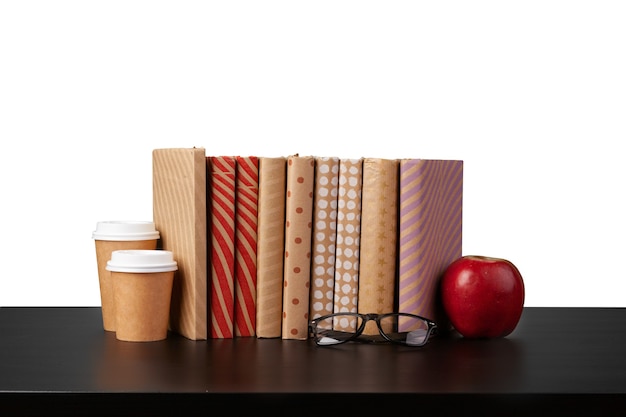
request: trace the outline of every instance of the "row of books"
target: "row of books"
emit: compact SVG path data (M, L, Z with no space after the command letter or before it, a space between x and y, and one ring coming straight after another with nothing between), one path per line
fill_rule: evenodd
M303 340L308 338L308 319L335 312L383 313L398 311L414 313L436 320L445 320L437 304L437 288L439 277L448 264L461 255L463 162L456 160L359 158L296 155L272 157L206 155L204 148L153 150L153 180L154 222L161 234L161 247L173 252L179 264L172 300L171 329L191 339L226 338L249 336Z

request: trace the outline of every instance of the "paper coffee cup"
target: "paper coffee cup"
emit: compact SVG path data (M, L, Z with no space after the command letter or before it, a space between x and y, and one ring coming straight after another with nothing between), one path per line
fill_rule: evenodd
M106 269L110 271L113 289L116 317L116 339L125 341L142 342L164 340L167 336L174 273L179 269L171 251L159 250L118 250L112 252L111 258L107 263Z
M144 221L104 221L97 223L96 228L92 235L95 242L102 310L103 326L106 331L115 331L115 313L112 284L110 278L110 272L106 270L106 264L111 258L112 252L116 250L141 249L152 250L156 249L158 240L160 236L159 232L155 230L154 222Z

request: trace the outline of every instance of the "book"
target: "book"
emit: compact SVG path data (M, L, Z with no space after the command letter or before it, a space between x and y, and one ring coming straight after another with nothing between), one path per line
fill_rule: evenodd
M304 156L292 155L287 158L285 238L283 285L283 315L281 337L287 339L306 340L308 336L311 241L315 159L311 156Z
M236 161L235 157L227 156L208 156L207 163L209 168L210 218L210 263L211 267L210 276L210 338L234 338L234 285L235 263L235 193Z
M399 311L420 315L438 322L441 328L447 327L447 320L437 294L441 276L449 264L462 255L462 217L463 161L450 160L404 159L400 161L399 217Z
M333 313L346 312L356 313L358 305L361 217L362 175L363 158L351 159L341 158L339 164L339 178L336 245L335 258L334 300ZM333 328L351 331L356 330L356 320L349 323L335 323Z
M315 157L315 170L313 216L311 277L310 298L310 319L333 313L334 298L335 252L338 195L339 189L339 157Z
M363 314L374 313L383 314L395 311L397 259L397 241L398 179L399 162L393 159L365 158L363 162L360 267L358 294L358 312ZM375 323L369 322L364 330L364 334L378 334L378 329Z
M173 252L178 268L173 285L170 311L170 329L191 340L207 340L207 207L207 172L205 150L201 148L172 148L170 149L155 149L152 153L153 177L153 215L155 227L160 233L161 249Z
M237 156L236 161L235 225L235 289L234 322L235 336L251 337L255 335L256 321L257 252L258 204L259 181L258 158L254 156Z
M282 324L283 278L284 252L285 217L286 179L286 157L259 157L258 227L257 256L257 299L256 322L256 335L260 338L277 338L281 336Z

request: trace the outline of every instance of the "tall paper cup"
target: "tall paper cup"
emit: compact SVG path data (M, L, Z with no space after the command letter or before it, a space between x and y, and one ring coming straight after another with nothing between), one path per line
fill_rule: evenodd
M115 331L116 326L115 317L115 310L113 296L113 289L110 277L110 273L106 268L106 264L111 258L112 252L116 250L141 249L152 250L156 249L158 240L160 236L159 232L155 230L154 222L142 221L104 221L97 223L96 229L93 233L93 238L95 242L103 320L103 326L105 331Z
M171 251L160 250L120 250L112 252L111 260L107 262L107 268L111 273L111 278L113 283L116 317L116 339L125 341L142 342L164 340L167 336L173 281L175 272L178 268Z

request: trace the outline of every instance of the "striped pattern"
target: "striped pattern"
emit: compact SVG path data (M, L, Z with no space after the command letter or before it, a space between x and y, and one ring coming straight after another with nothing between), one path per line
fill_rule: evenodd
M257 231L258 179L258 159L253 156L248 157L236 157L236 200L235 223L235 317L234 323L236 336L254 336L256 324L256 289L257 275L256 271L257 265Z
M260 338L275 338L281 336L282 321L283 271L285 213L286 181L286 158L282 157L273 158L261 157L259 161L258 229L257 256L257 292L256 335Z
M437 302L437 289L440 277L448 265L455 259L461 256L462 246L462 206L463 162L451 160L436 160L408 159L400 161L399 290L399 311L421 315L441 322L445 319Z
M234 331L234 251L235 229L235 189L236 161L234 157L210 156L210 169L211 239L211 273L210 322L212 338L232 338Z
M312 246L311 285L310 310L310 317L313 319L333 312L336 230L337 218L339 158L335 157L316 157L314 204L314 214Z

